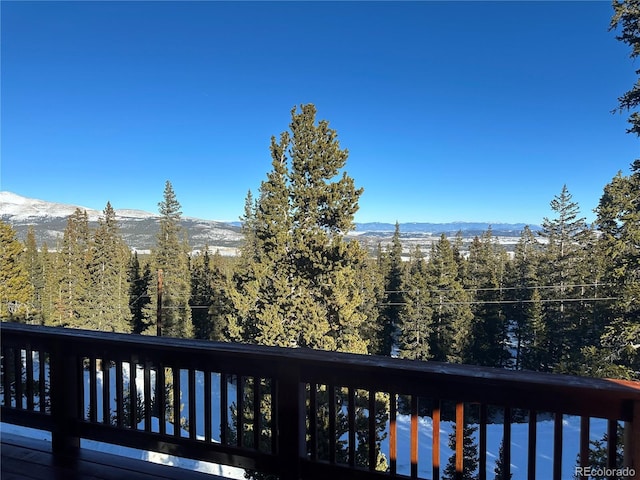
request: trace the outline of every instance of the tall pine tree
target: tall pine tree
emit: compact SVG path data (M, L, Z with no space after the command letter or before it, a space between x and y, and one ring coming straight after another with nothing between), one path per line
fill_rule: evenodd
M29 271L24 267L23 258L24 246L16 237L16 233L10 225L0 221L0 320L27 322L35 311L32 303L34 290L29 277Z
M90 246L88 266L91 288L92 306L86 327L98 330L128 333L132 331L131 314L129 307L129 285L127 275L127 265L129 258L129 250L120 234L115 212L110 203L108 202L100 218Z
M171 184L168 180L164 188L163 199L159 204L160 222L156 248L152 253L151 263L153 279L150 286L150 301L146 315L153 321L144 333L155 334L160 331L161 335L188 338L193 337L193 327L189 302L191 291L188 242L180 224L181 214L181 207ZM158 289L161 284L161 316L158 318ZM158 319L161 327L158 329Z
M248 196L243 221L246 238L239 267L234 277L230 294L234 312L229 315L229 333L233 339L271 345L298 346L365 353L367 344L360 335L365 316L363 306L364 299L359 274L366 261L366 254L357 242L347 242L343 237L353 226L353 217L361 190L355 188L353 181L343 170L349 152L340 148L335 131L329 128L326 121L316 122L314 105L303 105L299 113L294 107L289 132L282 133L279 140L271 139L272 169L262 183L258 199L254 203Z

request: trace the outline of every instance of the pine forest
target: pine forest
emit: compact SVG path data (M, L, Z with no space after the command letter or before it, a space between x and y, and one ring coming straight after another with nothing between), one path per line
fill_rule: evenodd
M525 227L513 252L507 252L489 230L474 238L467 251L461 252L461 238L441 236L426 252L416 247L403 259L399 224L390 243L370 252L355 239L344 237L352 229L362 189L346 171L348 155L328 121L316 119L316 106L308 104L292 108L289 129L270 140L270 167L257 192L248 191L241 220L244 240L239 257L224 257L215 252L192 253L180 223L181 206L170 181L166 182L158 209L160 216L155 247L148 256L131 252L121 236L113 207L107 202L97 228L90 228L86 212L79 209L68 218L63 237L56 245L38 245L32 229L22 243L11 226L0 222L0 320L106 331L327 350L527 370L640 380L640 159L632 160L629 175L618 172L603 188L593 224L588 224L566 185L550 201L552 216L543 219L541 232ZM640 3L636 0L614 1L611 29L617 29L617 39L630 47L633 60L640 55ZM630 112L628 133L640 137L640 82L618 99L618 112Z

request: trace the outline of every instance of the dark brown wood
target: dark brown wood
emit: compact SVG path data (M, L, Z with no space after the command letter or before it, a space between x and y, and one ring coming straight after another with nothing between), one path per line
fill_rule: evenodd
M369 470L375 470L377 465L376 438L376 392L372 390L369 390L368 395L368 433L367 437L368 443L368 462Z
M104 357L101 359L102 379L102 405L103 403L102 419L103 423L107 424L111 424L111 393L110 376L111 362Z
M352 385L347 388L347 405L348 427L348 463L350 467L354 467L355 465L356 434L356 413L355 402L356 394L355 389Z
M138 422L137 421L137 364L132 354L129 357L129 427L132 429L137 429Z
M486 471L487 463L486 459L487 447L487 405L481 404L479 410L479 476L479 480L486 480Z
M318 425L317 390L317 386L314 382L308 385L309 391L309 454L312 461L318 461L318 435L317 437Z
M167 401L166 394L166 376L164 363L156 363L156 383L155 381L157 409L159 418L159 432L162 436L166 434L166 424L167 420L166 401Z
M617 450L617 445L618 437L617 432L618 422L614 420L609 420L607 428L607 466L609 469L613 469L617 468L616 462ZM612 480L615 480L615 478L612 474L609 478Z
M554 413L554 429L553 452L553 480L561 480L562 464L563 436L563 417L562 413Z
M96 360L94 356L89 357L89 403L88 410L89 421L95 423L97 420L97 370Z
M26 368L26 404L27 410L34 411L34 393L33 388L34 384L33 365L33 350L28 346L25 350L26 360L25 358Z
M143 389L144 403L143 401L144 409L144 423L146 432L150 432L152 431L151 390L151 366L149 361L145 361L143 365Z
M440 431L441 409L441 404L440 400L435 400L432 415L432 420L433 424L432 429L432 461L433 479L438 480L440 477Z
M181 369L174 366L172 369L173 395L173 433L175 437L181 437L181 423L181 394L180 396L181 388Z
M20 349L14 349L14 363L13 361L14 369L14 376L15 394L16 408L23 409L23 394L22 371L22 362L21 358L22 350Z
M336 427L336 387L333 385L327 385L329 418L329 461L332 465L336 463L336 438L337 434Z
M12 404L11 386L10 377L12 373L11 359L13 358L12 352L13 348L5 348L1 359L2 361L2 372L3 394L3 405L6 407L10 407Z
M212 391L211 393L212 385L212 380L211 382L212 373L209 371L205 371L204 375L204 433L206 442L211 442L212 440Z
M243 447L244 443L244 377L241 375L236 376L236 405L237 409L236 416L236 426L237 432L236 437L237 447Z
M188 369L188 408L189 430L189 438L195 441L196 437L197 414L196 409L196 370L192 369Z
M9 370L28 369L27 361L20 358L20 349L51 353L52 415L29 411L29 399L21 400L25 393L29 398L29 382L16 384L15 406L11 408L10 387L6 388L8 401L2 407L3 420L25 425L41 425L53 431L59 453L65 443L71 452L79 437L240 466L290 478L301 472L308 478L364 478L362 471L378 479L378 472L371 471L372 455L367 468L336 464L337 385L349 385L350 405L355 405L353 391L369 391L370 417L375 416L375 403L370 406L376 391L402 392L412 398L411 427L417 440L417 398L451 398L456 404L471 403L544 411L558 412L554 437L554 476L558 479L562 446L562 413L624 421L632 426L631 431L638 433L640 394L640 385L636 383L493 369L328 352L226 344L191 340L137 336L33 326L3 324L1 338L4 367L3 387L10 383ZM253 378L254 408L262 378L270 387L272 411L263 413L270 419L271 451L227 445L226 439L229 400L226 389L228 377ZM221 373L222 444L180 436L180 374L183 370L191 380L198 371L208 372L212 369ZM122 361L132 366L129 387L132 423L125 429L84 420L82 358L88 358L95 366L96 354L116 361L116 411L122 424L123 394ZM147 364L169 367L173 374L175 435L138 430L135 419L137 388L135 384L136 363ZM314 462L311 456L306 458L305 384L326 385L328 404L316 407L330 409L330 463ZM390 469L393 476L397 466L396 395L392 392L390 411ZM434 431L433 478L439 478L439 407L435 404L432 411ZM529 478L535 478L535 413L530 421ZM627 462L637 466L639 450L625 434ZM195 394L189 380L189 422L198 417ZM412 475L417 476L418 454L416 441L411 444ZM253 447L259 442L256 414L253 410ZM348 437L354 439L356 422L351 422ZM157 371L157 394L164 390ZM97 395L95 377L89 387ZM240 424L248 420L240 408ZM294 466L287 466L291 458ZM95 407L95 397L90 403Z
M391 475L395 475L397 471L397 398L397 394L393 391L389 393L390 410L389 414L390 420L389 434L390 440L389 442L390 446L390 471Z
M48 360L47 358L48 356L43 350L39 349L38 352L38 371L39 393L39 410L41 413L45 413L47 409L47 399L46 386L48 379L46 373L46 369L45 365Z
M511 464L511 409L508 405L504 408L503 431L503 466L502 464L504 478L509 479L511 478L511 470L510 472Z
M222 480L222 477L200 472L138 460L90 450L83 450L79 453L78 458L73 467L65 466L56 461L51 451L51 446L49 442L3 433L0 451L0 477L4 480L52 480L56 479L65 480L69 479L80 480L161 480Z
M82 360L68 350L67 345L61 341L55 343L52 348L50 369L51 375L51 413L54 425L51 433L52 441L52 450L55 455L61 458L76 458L80 449L80 439L77 429L78 418L84 418L81 409L82 403L80 398L82 381Z
M585 467L589 466L590 435L590 418L582 416L580 422L580 459L579 464L581 467ZM583 474L579 477L583 479L588 479L588 475Z
M410 435L410 457L411 467L410 474L412 479L417 478L418 474L418 396L412 394L410 406L411 412Z
M124 425L124 390L123 369L123 365L122 361L116 361L115 365L116 381L116 410L117 420L116 424L121 429Z
M536 461L537 439L537 413L534 409L529 412L528 433L528 444L527 467L527 476L528 480L536 480Z
M221 373L219 377L220 379L220 409L221 429L220 436L222 445L228 445L228 434L227 436L228 428L228 381L226 373Z
M262 383L260 377L252 377L253 393L253 407L252 411L253 419L253 448L260 451L260 435L262 426L261 415L261 389Z

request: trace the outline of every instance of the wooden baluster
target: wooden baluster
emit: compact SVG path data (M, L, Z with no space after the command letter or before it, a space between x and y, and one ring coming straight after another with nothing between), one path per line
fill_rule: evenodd
M504 409L503 432L503 458L502 460L503 464L502 466L504 474L504 478L511 479L510 467L511 469L511 409L508 405Z
M196 439L197 429L196 395L196 370L193 368L189 368L188 373L188 382L189 400L188 398L189 411L188 415L189 421L189 437L192 441Z
M220 373L220 403L221 435L221 444L226 445L228 444L227 432L228 428L228 382L226 373Z
M30 412L34 410L34 393L33 388L34 384L33 365L33 352L31 348L27 347L25 351L26 353L26 396L27 408Z
M236 417L237 435L236 442L238 447L244 447L244 440L243 436L244 430L244 377L240 375L237 375L236 390L236 402L237 408Z
M88 408L89 412L89 416L88 420L93 423L97 423L97 412L98 408L97 401L97 371L96 358L92 356L89 359L89 404Z
M390 418L389 436L390 462L390 472L393 476L397 474L397 395L393 390L390 394L390 410L389 414Z
M479 480L486 480L486 473L487 463L486 459L487 449L487 405L483 403L480 405L479 420Z
M537 438L537 412L534 410L530 410L529 414L528 431L528 445L527 468L527 476L528 480L536 480L536 460Z
M580 420L580 459L579 464L582 468L589 466L590 434L590 421L589 417L582 416ZM583 474L579 476L582 479L588 480L588 476Z
M347 387L348 403L348 407L347 411L348 415L348 463L350 467L354 467L355 465L356 434L356 423L355 419L356 415L355 401L356 395L355 388L352 386Z
M102 368L102 391L103 415L102 413L103 420L103 424L110 425L111 423L111 404L110 373L111 362L108 360L106 360L106 355L103 355L101 364Z
M145 432L152 432L152 408L151 395L152 397L151 388L151 366L149 360L145 359L143 365L143 376L144 414Z
M181 369L177 366L172 367L173 391L173 419L174 437L181 437Z
M439 399L434 400L434 406L432 414L432 461L433 479L438 480L440 477L440 431L441 409L441 403Z
M124 390L123 367L123 362L119 360L115 362L116 378L116 404L117 426L121 429L124 425Z
M376 394L375 390L369 390L368 395L368 409L369 413L368 424L368 445L369 459L368 457L369 470L374 471L377 465L376 422L376 400L375 396Z
M159 422L159 433L162 435L166 435L167 412L166 405L167 400L166 395L166 373L164 364L160 361L157 365L156 376L156 399Z
M309 384L309 438L310 460L313 461L318 461L318 446L317 425L318 419L317 408L317 385L314 381Z
M416 479L418 475L418 398L415 394L411 396L411 407L410 405L411 413L410 436L410 450L411 472L410 474L412 479Z
M563 427L562 423L563 421L563 414L556 412L554 415L554 435L553 458L553 480L561 480L562 467Z

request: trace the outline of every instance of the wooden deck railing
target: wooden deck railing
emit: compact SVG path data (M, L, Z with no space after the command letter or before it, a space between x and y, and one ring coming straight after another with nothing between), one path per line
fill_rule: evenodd
M53 453L71 459L80 447L81 438L240 467L263 474L261 478L300 479L362 479L419 478L425 464L430 465L428 478L443 478L444 468L440 453L440 423L446 421L456 422L455 466L460 479L463 469L463 425L472 423L478 427L478 479L487 479L487 427L500 418L504 442L502 466L506 478L510 478L512 423L528 423L527 478L536 479L537 424L542 415L554 419L553 441L553 479L562 479L563 415L582 416L580 432L580 465L589 466L590 418L600 418L608 420L607 466L613 479L621 466L629 478L640 479L640 389L638 383L536 373L298 349L289 349L107 333L2 323L1 327L2 365L2 421L51 431ZM418 444L419 419L429 417L433 430L430 459L425 457ZM398 416L409 417L409 452L398 452ZM410 471L398 473L398 458L403 454L410 458ZM387 432L385 460L380 456L382 431ZM624 465L616 464L616 451L624 447ZM618 439L618 424L624 424L624 435Z

